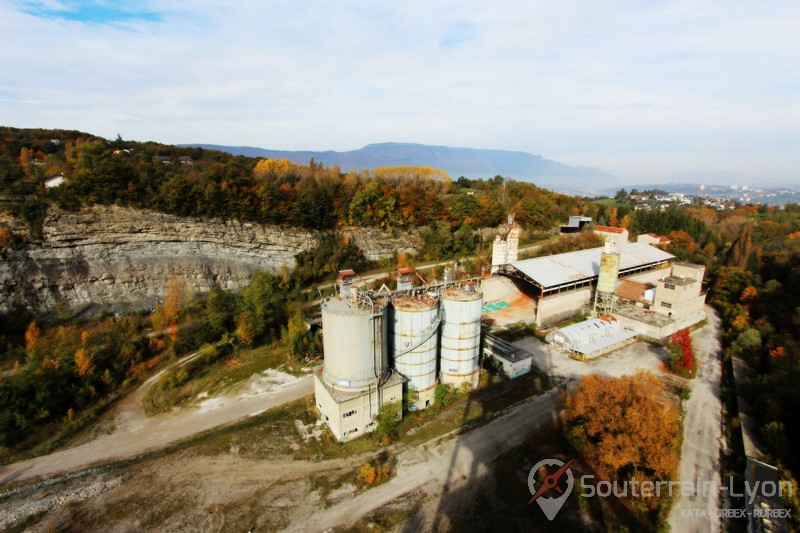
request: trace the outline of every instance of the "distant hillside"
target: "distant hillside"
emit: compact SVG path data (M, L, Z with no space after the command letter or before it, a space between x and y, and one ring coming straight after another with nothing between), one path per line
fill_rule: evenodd
M563 186L566 179L573 185L596 183L599 179L607 181L612 178L600 169L567 165L525 152L446 147L407 143L380 143L372 144L356 150L340 152L332 151L282 151L252 147L193 144L181 146L218 150L236 155L278 159L287 159L300 164L307 164L311 158L328 166L338 165L344 171L403 165L428 166L445 170L454 179L460 176L475 178L490 178L497 174L522 180L535 180L539 183Z

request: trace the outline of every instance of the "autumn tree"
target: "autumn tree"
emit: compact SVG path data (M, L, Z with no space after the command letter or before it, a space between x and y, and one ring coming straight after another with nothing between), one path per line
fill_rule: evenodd
M12 241L12 236L11 231L5 228L0 227L0 252L6 250L10 245Z
M25 332L25 346L26 350L35 350L38 344L40 336L40 330L33 320L28 326Z
M166 291L163 303L163 309L164 317L168 324L168 331L173 340L177 337L178 330L177 327L177 320L182 307L183 297L183 286L176 274L173 272L166 287Z
M308 327L299 308L295 313L290 316L286 327L283 332L283 338L287 345L292 356L299 358L308 355L317 355L316 350L316 345L307 337Z
M251 346L255 339L255 329L253 323L253 319L250 313L245 312L240 314L237 320L237 326L235 332L237 339L246 346Z
M616 227L618 227L619 223L619 212L618 208L612 208L611 213L609 221L609 226Z
M667 235L671 242L671 246L682 248L691 253L695 251L697 247L695 240L684 230L680 229L671 232Z
M633 375L615 378L598 375L590 375L584 378L567 397L563 417L566 433L576 448L602 475L624 479L666 479L673 475L677 467L680 429L679 414L675 407L664 401L665 393L663 384L652 374L641 371Z
M693 350L692 341L688 328L684 328L675 333L671 336L669 348L670 354L669 360L671 369L674 371L684 375L692 375L696 369L695 362L695 355Z
M76 352L74 357L75 371L78 376L85 378L91 376L94 370L94 365L92 357L88 350L82 346Z
M25 175L31 175L31 161L33 157L33 150L29 148L25 148L23 147L20 152L19 161L21 167Z

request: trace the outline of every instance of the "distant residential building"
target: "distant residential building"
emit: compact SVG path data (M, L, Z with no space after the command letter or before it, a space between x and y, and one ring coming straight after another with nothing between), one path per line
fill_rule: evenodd
M567 234L580 232L586 224L591 223L592 219L591 217L581 216L570 216L567 225L560 225L560 234Z
M594 233L602 237L609 243L616 247L628 243L629 233L627 229L601 225L595 225L593 229Z
M638 236L636 242L649 244L655 246L660 247L664 247L668 246L671 242L669 238L664 236L653 233L647 233Z
M152 159L153 162L157 163L168 164L166 165L171 164L171 158L167 156L153 156Z
M189 156L180 156L178 159L180 164L183 165L193 165L193 161L191 157Z

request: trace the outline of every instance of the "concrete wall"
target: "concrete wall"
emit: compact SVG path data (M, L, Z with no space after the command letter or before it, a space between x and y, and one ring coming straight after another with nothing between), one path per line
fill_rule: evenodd
M677 320L681 320L697 311L702 309L705 302L705 295L700 295L700 282L694 282L687 285L682 285L676 284L673 289L666 288L664 281L659 281L657 285L656 295L652 310L663 315L672 316Z
M501 363L503 373L510 378L515 378L528 373L531 371L532 358L530 357L514 361L510 361L499 357L495 359Z
M605 241L610 243L615 246L621 246L628 243L629 239L629 231L623 228L622 233L610 232L595 229L594 233L604 238Z
M704 295L697 300L698 303L702 301L700 308L680 317L672 317L674 320L661 327L643 322L618 314L614 314L615 318L622 323L625 328L631 329L642 335L657 339L662 339L669 336L682 329L693 326L706 318L704 307Z
M626 329L630 329L642 335L656 339L661 339L675 332L674 321L662 327L638 321L622 315L614 314L614 317L623 324Z
M674 263L672 267L672 276L683 277L693 279L701 283L704 277L705 267L701 265L696 265L685 263Z
M343 441L350 440L374 430L377 425L378 407L378 396L375 390L369 391L341 402L335 400L328 389L324 385L315 373L314 378L316 406L327 419L326 422L338 440ZM381 405L402 401L402 381L382 389Z
M548 326L568 319L578 315L591 303L592 289L587 287L579 290L564 293L539 299L537 303L536 324L540 326Z

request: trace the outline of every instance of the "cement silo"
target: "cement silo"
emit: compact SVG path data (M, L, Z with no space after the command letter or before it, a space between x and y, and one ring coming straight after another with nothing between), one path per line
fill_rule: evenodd
M424 409L433 404L434 389L437 384L437 366L438 328L440 321L439 303L437 298L428 295L397 297L392 302L393 312L392 329L394 369L407 379L407 387L416 391L418 395L416 404L409 407L413 409Z
M604 251L601 255L598 274L598 280L595 293L595 300L593 308L593 315L598 316L609 314L613 311L613 300L618 280L619 274L620 254L613 251L614 247L610 240L606 240Z
M385 305L377 305L354 292L351 298L334 297L321 303L323 330L324 360L323 377L327 383L339 389L360 390L375 386L384 370L388 368L388 353L386 346L387 309Z
M442 383L458 386L464 383L470 383L472 387L477 386L479 377L479 365L481 326L480 320L483 302L482 290L474 285L470 284L462 286L452 286L444 289L440 296L443 313L441 332L441 373Z

